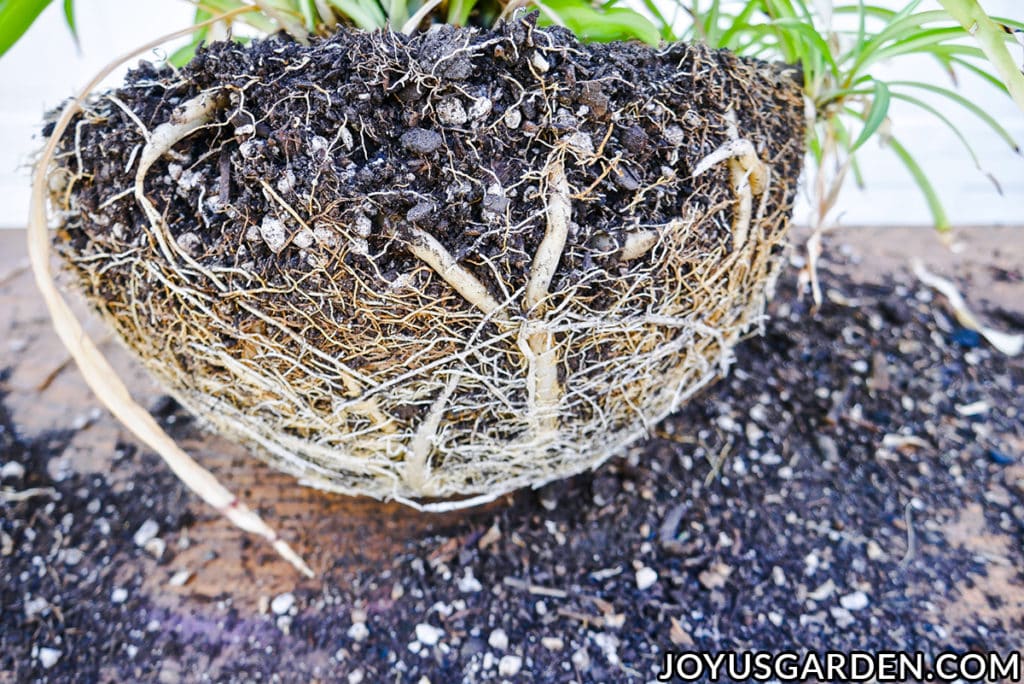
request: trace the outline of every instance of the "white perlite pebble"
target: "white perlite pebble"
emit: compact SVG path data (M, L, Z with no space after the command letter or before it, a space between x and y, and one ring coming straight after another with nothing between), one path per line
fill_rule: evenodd
M561 638L555 637L542 637L541 644L547 649L551 651L561 651L564 647L564 642Z
M30 620L46 611L49 607L48 601L42 597L33 597L24 601L23 607L26 619Z
M260 226L259 230L262 237L268 248L276 254L283 250L287 242L287 231L283 222L271 216L265 216Z
M509 639L507 634L503 629L499 628L491 632L488 638L488 643L491 648L502 651L507 650L509 643Z
M519 673L522 666L522 657L515 655L504 655L499 661L498 667L499 675L511 677Z
M168 585L177 587L184 586L192 577L192 571L186 569L182 569L173 574L168 581Z
M550 69L550 63L539 52L535 52L531 58L531 63L538 72L544 73Z
M520 125L522 121L522 115L518 108L514 107L508 110L507 110L504 116L504 122L507 127L511 129L517 129Z
M149 542L156 537L159 532L159 526L157 522L151 519L147 519L135 533L133 537L134 542L138 547L143 547Z
M347 636L357 643L365 640L369 635L369 630L364 622L355 622L347 631Z
M460 101L455 97L443 99L436 107L437 116L441 123L445 125L453 125L457 126L466 123L468 116L465 109Z
M594 148L592 138L587 134L581 131L577 131L563 137L561 142L579 155L584 156L589 156L594 154Z
M41 665L46 669L50 669L58 662L62 655L62 651L54 648L46 647L39 649L38 656Z
M25 473L25 468L22 464L15 461L7 461L0 469L0 479L4 479L8 478L19 479L23 478Z
M472 568L466 567L462 578L458 582L458 587L461 592L466 593L475 593L482 590L482 585L474 576Z
M685 139L685 135L682 129L677 125L669 125L663 133L663 136L670 145L677 146L681 145Z
M318 226L313 230L313 235L317 243L325 248L332 249L337 247L340 241L338 232L327 226Z
M373 226L372 221L369 217L364 214L360 214L356 216L355 223L355 231L358 236L362 238L368 238L371 234Z
M863 591L856 591L840 597L840 605L844 608L851 611L861 610L865 608L869 605L869 598Z
M295 604L295 598L293 594L289 592L276 596L271 602L270 607L272 612L277 615L283 615L289 612Z
M481 119L491 112L493 105L492 101L488 98L482 97L474 100L474 101L470 108L469 113L470 118L475 119Z
M422 644L428 646L435 646L444 634L443 630L427 623L421 623L416 625L415 632L417 640Z
M314 233L308 229L303 228L297 233L293 239L293 244L300 249L307 249L313 245L315 238Z
M645 566L636 571L636 582L638 589L645 590L654 585L658 579L657 573L650 567Z
M111 594L111 602L115 604L121 604L125 602L128 597L128 593L126 589L118 587L114 589Z

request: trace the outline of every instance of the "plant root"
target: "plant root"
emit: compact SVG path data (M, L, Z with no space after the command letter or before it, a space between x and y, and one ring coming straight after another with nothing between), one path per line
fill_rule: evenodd
M803 105L799 85L778 68L696 46L673 45L655 53L635 45L581 45L563 30L539 28L527 17L488 32L448 27L412 35L347 31L304 47L280 38L243 47L214 43L181 71L146 68L129 87L91 101L88 113L71 120L49 165L54 218L61 224L56 247L91 302L170 393L210 428L254 447L254 453L310 485L332 491L394 499L426 511L456 510L585 470L617 454L727 370L736 340L761 321L780 259L802 153ZM234 498L206 493L223 509ZM186 472L191 486L208 486Z
M31 211L27 234L30 260L37 284L52 318L55 330L76 363L89 386L117 419L145 443L156 451L180 480L203 500L239 528L262 537L284 558L305 576L313 577L314 573L304 560L255 513L241 502L210 473L176 445L147 411L134 400L117 374L84 330L55 285L49 262L48 227L46 208L50 168L63 132L70 124L74 115L81 111L81 103L98 82L124 61L165 41L192 32L192 28L144 46L134 53L116 61L100 72L78 97L65 106L44 149L33 175ZM152 156L163 142L181 133L180 122L150 137ZM192 122L198 128L203 118L202 111L210 101L197 99L197 111L184 113L193 115Z

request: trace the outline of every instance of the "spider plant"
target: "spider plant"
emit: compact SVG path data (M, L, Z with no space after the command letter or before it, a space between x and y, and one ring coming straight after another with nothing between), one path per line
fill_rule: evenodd
M804 273L811 286L816 303L820 301L815 269L822 234L829 226L829 215L849 174L862 186L866 172L858 162L858 153L868 141L877 138L897 156L923 194L937 230L947 231L950 227L944 206L929 176L889 126L890 105L897 100L927 112L952 131L980 171L981 167L971 139L948 117L948 107L961 108L979 118L1003 142L1019 154L1020 148L1007 129L981 106L957 92L955 86L961 72L980 77L1024 107L1024 81L1007 48L1007 41L1023 36L1024 24L1011 18L990 18L974 0L940 0L943 9L921 10L922 0L910 0L897 10L857 1L805 0L750 0L730 3L719 0L693 0L683 7L692 20L682 35L743 54L798 64L803 68L804 90L814 116L808 127L812 205L812 235L808 243L808 266ZM891 60L923 56L935 62L936 70L914 79L886 79L878 68Z
M641 0L645 15L622 5L622 0L343 0L199 0L194 3L197 28L190 42L169 57L176 66L189 61L198 46L216 36L230 34L243 41L245 31L230 31L238 25L259 35L283 30L302 42L312 34L329 34L340 22L366 30L388 27L408 31L428 21L487 26L521 8L540 10L542 23L564 25L585 40L639 39L655 46L660 40L694 39L744 55L785 61L802 67L805 93L814 116L807 129L813 203L812 236L808 243L809 266L806 272L816 301L821 300L814 272L822 235L848 174L862 185L866 174L858 162L858 153L870 139L878 138L904 165L925 198L937 230L946 231L950 226L943 204L926 171L888 125L890 106L896 100L925 111L951 130L980 170L980 162L969 137L948 117L946 105L973 113L1015 152L1019 146L1004 126L981 106L957 92L955 85L961 72L980 77L1024 107L1024 78L1006 46L1015 39L1024 45L1024 24L1020 20L990 17L976 0L938 0L943 9L921 10L922 0L907 0L899 10L855 0ZM0 56L13 44L52 0L0 0ZM879 67L891 60L924 56L935 61L937 71L915 80L882 78ZM74 36L75 30L73 0L62 0L65 19ZM675 30L680 12L690 18L679 32Z

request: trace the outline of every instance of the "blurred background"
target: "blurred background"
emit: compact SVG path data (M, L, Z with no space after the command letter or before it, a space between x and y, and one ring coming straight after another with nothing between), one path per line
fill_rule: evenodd
M17 45L0 60L0 229L24 227L28 211L30 165L40 144L39 129L43 114L77 91L103 66L139 45L189 24L195 7L182 0L149 0L140 3L123 0L76 0L80 46L78 50L64 22L60 2L53 3ZM893 129L931 177L954 225L1024 225L1024 158L968 113L941 105L975 147L984 170L978 170L960 142L939 121L903 103L894 101L890 115ZM923 197L893 153L873 142L859 154L865 174L866 186L862 191L849 182L834 216L840 225L929 225L931 220ZM1002 122L1018 142L1024 142L1024 114L1006 97L980 80L964 74L959 83L959 90ZM934 62L923 58L919 61L903 60L893 73L900 77L936 81L948 86L949 80ZM990 14L1024 19L1024 0L983 0L982 4ZM874 4L892 7L903 6L903 0L875 0ZM800 223L808 214L805 198L796 212ZM176 47L173 43L165 50L151 54L150 59L160 59ZM672 13L672 0L657 0L668 15ZM985 173L995 176L1002 188L1001 195ZM920 8L938 7L936 0L926 0ZM112 77L111 84L122 77L127 66ZM1024 61L1021 48L1013 48L1014 55Z

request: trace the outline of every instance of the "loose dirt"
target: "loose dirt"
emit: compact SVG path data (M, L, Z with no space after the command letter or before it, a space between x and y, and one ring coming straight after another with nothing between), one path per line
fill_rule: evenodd
M320 574L310 582L196 502L153 455L139 449L98 406L63 358L19 261L21 235L1 235L0 297L3 495L0 501L0 681L419 681L499 680L550 682L651 680L667 648L740 649L998 650L1005 653L1024 642L1024 436L1021 417L1022 361L1001 356L956 323L941 299L914 282L892 245L920 244L931 268L955 279L990 324L1007 329L1024 327L1020 229L966 231L958 256L931 247L927 230L848 231L831 242L823 273L826 302L817 314L796 298L792 268L783 278L763 335L741 345L731 374L655 429L650 439L594 473L505 498L485 510L433 518L408 509L303 489L221 440L204 435L178 406L160 396L136 370L131 386L179 440L277 525ZM125 373L134 368L125 354L107 342ZM893 269L876 277L879 262Z

